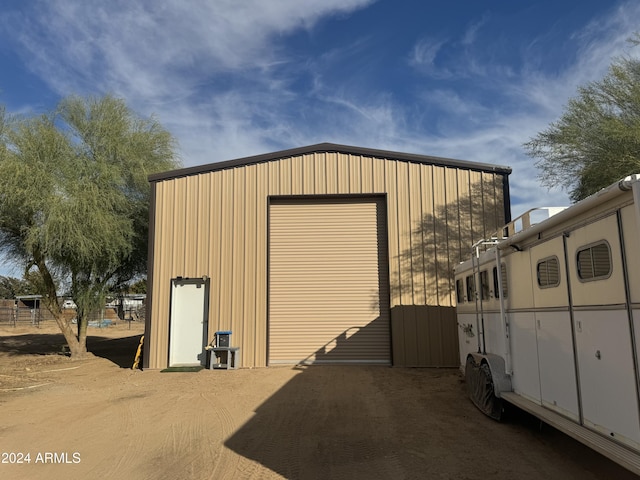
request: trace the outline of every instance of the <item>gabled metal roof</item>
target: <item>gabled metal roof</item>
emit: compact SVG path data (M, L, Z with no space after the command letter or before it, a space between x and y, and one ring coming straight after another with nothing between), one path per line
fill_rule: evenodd
M155 182L231 168L267 162L279 159L317 153L339 153L394 160L458 168L476 171L497 173L508 175L513 171L510 167L438 157L358 147L329 143L321 143L313 145L231 160L184 168L150 175L149 182Z

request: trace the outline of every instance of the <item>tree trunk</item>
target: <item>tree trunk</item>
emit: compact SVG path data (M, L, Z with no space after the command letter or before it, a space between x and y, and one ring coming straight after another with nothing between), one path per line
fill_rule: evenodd
M54 313L55 319L67 342L72 360L82 359L87 355L86 343L86 325L85 328L85 333L82 339L74 333L73 329L68 319Z
M88 320L87 316L83 312L82 316L78 315L77 320L78 337L77 335L78 343L78 354L81 356L85 356L87 353L87 349L86 345L87 341L87 332ZM73 357L73 351L72 353L72 359Z
M74 333L69 320L62 315L62 310L58 302L58 296L55 282L49 270L39 249L37 248L33 251L34 261L42 277L46 294L44 300L47 307L54 317L56 322L63 334L68 345L72 360L80 359L85 357L87 353L86 342L86 318L84 318L85 323L84 328L84 334L76 336ZM80 332L82 319L78 318L79 334Z

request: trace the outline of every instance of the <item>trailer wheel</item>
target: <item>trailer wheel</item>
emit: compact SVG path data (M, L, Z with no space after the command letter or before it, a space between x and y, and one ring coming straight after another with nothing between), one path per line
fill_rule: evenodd
M496 420L501 420L503 412L502 400L495 395L495 390L491 371L489 365L484 361L478 365L470 355L467 359L465 370L465 377L470 398L476 407L486 415Z

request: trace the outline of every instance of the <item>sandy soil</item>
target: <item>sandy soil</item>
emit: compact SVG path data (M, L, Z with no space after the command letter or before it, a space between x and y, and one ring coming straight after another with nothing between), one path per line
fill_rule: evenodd
M455 370L410 369L377 367L287 367L171 373L131 370L142 326L135 323L130 331L126 324L102 329L91 328L88 346L95 356L77 363L60 354L64 341L54 328L0 328L0 478L13 479L229 479L262 478L341 479L627 479L636 477L567 437L524 414L515 414L509 423L497 423L481 415L467 399L462 378Z

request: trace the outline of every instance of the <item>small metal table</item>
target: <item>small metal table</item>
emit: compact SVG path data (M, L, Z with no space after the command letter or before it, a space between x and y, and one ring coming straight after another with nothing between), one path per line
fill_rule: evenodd
M237 369L240 362L240 347L214 347L210 349L209 364L209 369Z

